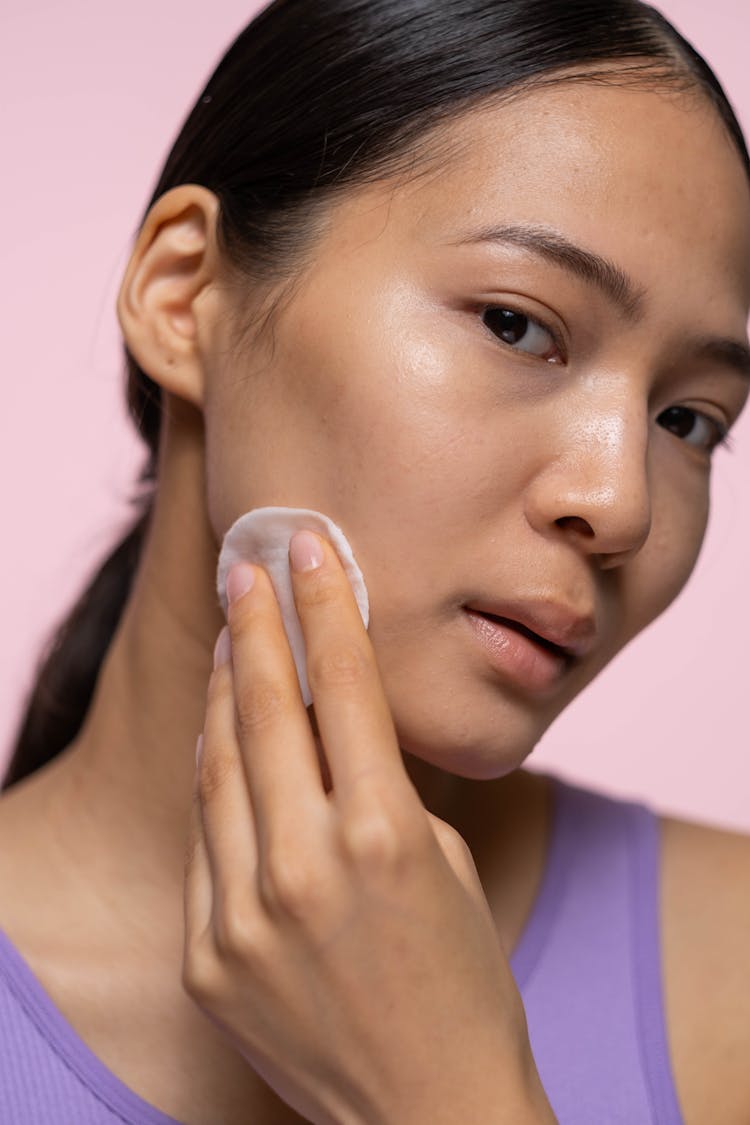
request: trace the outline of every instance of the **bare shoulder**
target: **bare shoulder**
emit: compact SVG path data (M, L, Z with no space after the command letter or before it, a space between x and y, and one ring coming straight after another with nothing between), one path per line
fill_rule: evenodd
M686 1125L698 1125L707 1121L720 1121L725 1125L746 1125L750 1120L750 1084L747 1077L747 1060L750 1055L750 835L666 816L660 818L662 833L661 912L666 1020L675 1079Z

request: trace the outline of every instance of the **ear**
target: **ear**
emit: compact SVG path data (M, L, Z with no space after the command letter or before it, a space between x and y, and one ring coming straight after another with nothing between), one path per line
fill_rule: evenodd
M215 229L220 204L215 194L199 185L185 184L170 190L160 197L149 212L138 236L120 288L117 303L117 315L128 348L145 373L164 389L200 408L204 403L205 373L200 346L202 309L199 298L218 276L219 260Z

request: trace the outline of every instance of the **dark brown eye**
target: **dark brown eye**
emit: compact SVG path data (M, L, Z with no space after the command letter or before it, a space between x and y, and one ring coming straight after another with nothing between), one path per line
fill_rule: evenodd
M659 416L658 421L671 433L690 444L704 449L709 452L727 441L727 430L718 422L704 413L685 407L676 406L669 408Z
M487 328L503 342L517 350L552 361L559 355L554 337L543 325L525 315L510 309L498 307L490 307L484 310L482 318Z

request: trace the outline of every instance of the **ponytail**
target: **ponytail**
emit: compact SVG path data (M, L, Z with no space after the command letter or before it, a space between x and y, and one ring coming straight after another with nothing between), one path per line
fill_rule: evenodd
M126 605L141 555L153 508L153 487L145 499L136 501L140 513L125 537L108 556L64 620L55 629L41 656L35 674L35 681L15 734L13 752L0 785L1 793L52 760L74 740L82 726L92 699L101 667ZM141 482L154 481L159 409L153 393L153 385L126 352L130 372L129 405L142 435L152 447L152 456L139 478ZM151 384L147 410L136 389L144 389Z

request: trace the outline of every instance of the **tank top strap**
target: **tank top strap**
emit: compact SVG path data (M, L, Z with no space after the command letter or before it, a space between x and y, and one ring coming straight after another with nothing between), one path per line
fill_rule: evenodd
M661 912L661 834L659 818L649 807L641 803L631 802L624 808L629 840L632 916L632 948L634 963L635 1004L639 1026L643 1068L649 1087L655 1120L666 1125L683 1125L683 1118L679 1106L669 1050L664 1001L664 987L662 967Z
M660 932L660 837L658 816L643 803L614 798L549 775L552 791L552 812L547 860L538 895L510 963L525 1005L532 1048L542 1080L561 1125L633 1125L683 1125L669 1055L664 1014Z

